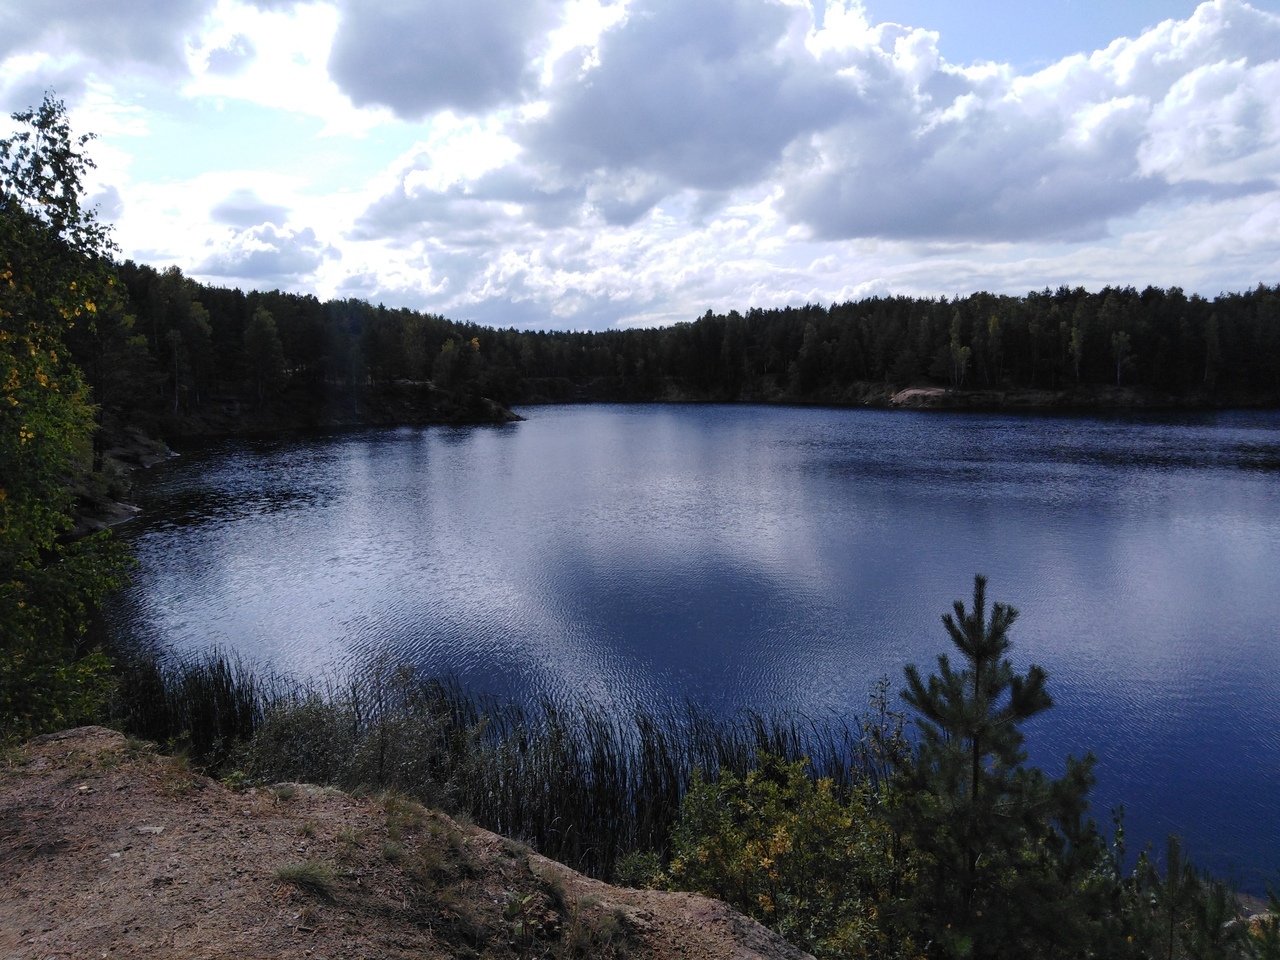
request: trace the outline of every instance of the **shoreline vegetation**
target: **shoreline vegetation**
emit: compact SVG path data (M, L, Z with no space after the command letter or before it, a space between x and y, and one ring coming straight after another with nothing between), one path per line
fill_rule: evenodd
M352 675L305 681L260 670L237 657L216 651L186 659L137 650L116 652L117 681L103 718L112 726L186 756L211 775L254 782L297 781L360 791L397 790L530 844L541 853L597 878L613 879L628 871L627 854L666 851L682 799L699 777L729 772L742 777L755 769L762 754L805 764L813 779L828 778L842 796L889 781L894 763L906 755L905 717L893 708L887 677L870 692L866 717L744 713L721 718L687 701L659 709L618 710L592 701L558 702L544 697L524 706L467 690L453 680L426 674L381 656Z

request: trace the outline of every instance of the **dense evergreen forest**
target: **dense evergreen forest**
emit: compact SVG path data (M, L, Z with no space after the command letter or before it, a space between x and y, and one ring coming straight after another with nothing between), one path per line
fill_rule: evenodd
M636 401L666 400L884 404L897 389L913 386L951 387L968 405L1039 404L1273 405L1280 401L1280 285L1206 299L1180 290L1061 287L1016 297L978 293L954 300L887 297L831 305L713 314L665 328L585 332L490 329L438 316L351 300L322 302L313 296L207 287L173 269L161 271L128 260L117 267L124 293L117 313L69 340L108 422L146 421L161 432L216 415L230 402L256 409L286 408L291 422L359 420L362 407L391 392L430 382L456 418L486 418L473 400L484 396L502 404L589 400Z

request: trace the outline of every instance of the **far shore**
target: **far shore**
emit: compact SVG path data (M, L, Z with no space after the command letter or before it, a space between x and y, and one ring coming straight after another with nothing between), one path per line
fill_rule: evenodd
M853 407L888 409L1045 413L1072 411L1091 412L1228 410L1233 409L1275 409L1280 405L1272 395L1212 395L1208 393L1179 396L1138 387L1083 385L1055 388L971 388L922 383L901 387L881 382L856 381L839 391L797 397L786 392L746 393L733 397L698 394L669 381L650 396L638 396L614 378L598 378L580 383L563 378L532 378L524 382L522 394L511 402L515 406L608 403L735 403L798 406Z

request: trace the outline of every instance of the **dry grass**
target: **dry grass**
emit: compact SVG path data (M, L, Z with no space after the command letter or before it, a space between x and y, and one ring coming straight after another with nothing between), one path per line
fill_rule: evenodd
M332 867L320 861L309 860L301 862L286 864L278 868L274 874L275 878L317 898L328 899L332 897L336 874Z

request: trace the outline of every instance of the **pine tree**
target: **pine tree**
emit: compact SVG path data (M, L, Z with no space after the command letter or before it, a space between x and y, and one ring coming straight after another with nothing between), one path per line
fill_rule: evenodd
M275 320L270 311L264 307L258 307L247 324L244 335L246 366L257 393L258 405L260 409L268 392L278 390L285 374L285 359Z
M1065 776L1053 781L1027 762L1021 725L1052 706L1045 671L1037 665L1018 675L1007 655L1018 610L997 602L987 611L985 577L976 576L971 610L958 600L942 622L964 662L958 670L946 654L938 656L938 672L924 680L915 666L907 666L904 699L917 713L919 740L899 771L898 825L910 844L926 856L917 887L913 916L931 956L1072 956L1083 944L1097 915L1093 881L1107 875L1107 851L1087 813L1093 758L1067 759Z

